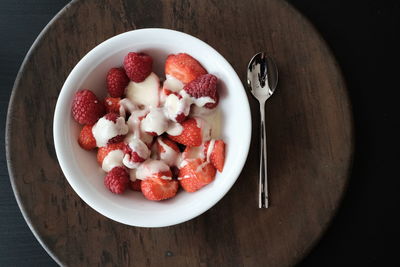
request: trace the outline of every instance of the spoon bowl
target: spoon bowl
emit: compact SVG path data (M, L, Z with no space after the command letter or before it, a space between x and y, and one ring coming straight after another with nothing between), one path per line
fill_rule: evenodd
M264 52L260 52L253 56L249 63L247 73L247 80L248 86L251 91L252 95L257 99L261 98L267 100L274 92L276 88L278 81L278 71L275 63L273 59L265 54Z

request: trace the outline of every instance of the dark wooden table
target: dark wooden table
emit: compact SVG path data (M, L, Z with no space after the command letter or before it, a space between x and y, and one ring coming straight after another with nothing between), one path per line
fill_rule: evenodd
M399 42L396 37L399 24L400 5L394 1L386 1L382 3L371 1L319 1L293 0L289 1L311 19L333 50L347 80L354 111L356 131L356 152L353 172L348 191L338 213L324 237L311 253L300 265L307 266L370 265L399 264L396 254L399 232L399 216L394 216L397 212L400 198L397 192L400 184L394 168L399 158L394 140L396 133L395 128L399 123L397 116L394 93L397 89L396 74L397 68L396 59ZM8 101L14 79L25 54L40 31L59 9L69 1L61 0L19 1L3 0L0 4L0 27L2 35L0 41L0 65L1 103L0 108L2 123L4 129ZM27 227L16 204L9 182L5 159L4 146L2 146L0 193L0 266L27 265L51 266L55 264L41 247ZM1 140L4 144L4 133Z

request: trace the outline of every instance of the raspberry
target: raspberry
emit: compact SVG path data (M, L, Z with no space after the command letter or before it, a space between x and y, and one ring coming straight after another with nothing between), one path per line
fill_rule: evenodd
M105 186L113 193L118 194L122 194L129 186L130 182L128 173L124 167L114 167L105 177L104 182Z
M85 125L82 129L79 136L78 141L79 145L86 150L91 150L97 147L96 142L96 141L93 135L92 130L92 126L90 125Z
M205 104L205 107L211 109L215 107L218 103L219 99L219 96L217 90L217 77L211 74L206 74L200 76L185 86L184 89L187 93L193 97L197 98L204 97L209 97L215 101L214 103L209 103Z
M129 82L129 79L125 72L126 71L122 68L113 68L109 70L109 71L106 78L108 91L111 97L121 97L123 96L125 92L125 88L126 88Z
M75 120L80 124L93 125L100 117L104 115L105 111L104 105L100 102L94 93L89 90L81 90L76 93L73 100L72 105L72 115Z
M137 83L144 81L150 74L152 71L152 66L153 62L152 58L148 55L144 53L140 53L130 52L125 56L124 61L124 66L127 76L133 81Z
M140 192L141 190L141 180L137 179L135 181L131 181L130 184L130 186L133 191L137 191Z

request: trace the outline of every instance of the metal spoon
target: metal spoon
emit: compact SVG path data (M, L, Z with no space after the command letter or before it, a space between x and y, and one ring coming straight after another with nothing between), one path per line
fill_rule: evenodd
M267 56L265 52L260 52L253 56L248 65L247 74L247 79L248 87L251 91L252 95L260 102L261 124L261 132L260 136L261 138L260 162L259 179L259 208L269 208L267 173L267 153L266 138L265 115L265 102L274 92L276 88L278 80L278 73L276 65L272 58Z

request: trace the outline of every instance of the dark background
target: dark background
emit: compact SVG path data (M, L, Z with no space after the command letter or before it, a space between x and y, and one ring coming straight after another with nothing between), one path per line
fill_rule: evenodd
M313 250L299 265L304 266L400 266L399 248L400 232L400 176L395 168L400 165L399 143L395 138L400 136L398 129L400 122L398 108L400 104L396 96L399 86L400 12L400 1L326 0L291 0L290 2L308 18L316 27L332 49L341 67L348 85L349 94L352 102L355 126L356 148L353 169L347 192L337 214L327 232ZM16 75L26 53L41 30L58 11L70 1L64 0L0 0L0 118L1 122L0 185L0 266L55 266L55 262L50 258L31 233L20 212L11 189L6 163L4 142L6 117L9 98Z

